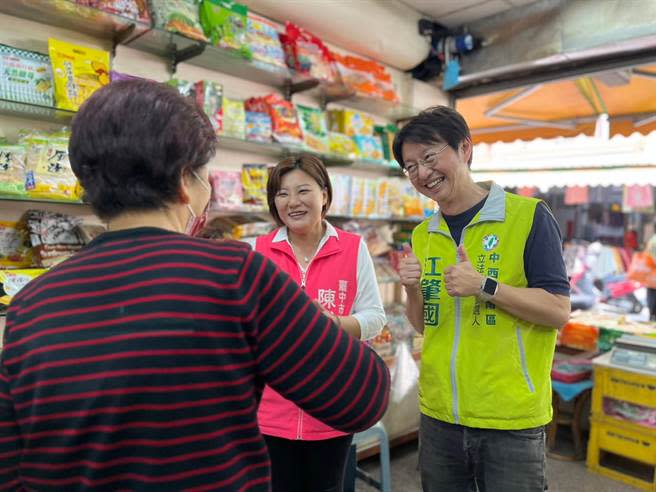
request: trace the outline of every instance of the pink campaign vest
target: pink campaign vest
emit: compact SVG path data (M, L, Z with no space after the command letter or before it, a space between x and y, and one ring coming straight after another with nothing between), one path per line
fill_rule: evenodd
M360 236L336 229L338 237L330 237L311 262L307 271L304 288L309 297L318 301L327 309L337 315L346 316L351 314L357 291L357 268L359 247L361 240ZM345 435L312 417L266 385L258 411L258 420L261 432L266 435L293 440L323 440ZM278 230L257 239L255 249L275 263L298 283L302 285L301 271L288 241L272 242Z

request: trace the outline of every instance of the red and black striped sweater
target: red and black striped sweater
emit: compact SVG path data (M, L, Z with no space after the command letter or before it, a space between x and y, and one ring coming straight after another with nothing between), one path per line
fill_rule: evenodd
M8 313L0 376L0 491L265 491L270 489L269 458L256 421L256 409L265 383L327 424L349 433L371 427L386 410L390 378L384 363L368 348L327 320L289 277L243 243L206 241L151 227L105 233L72 258L31 283L16 296Z

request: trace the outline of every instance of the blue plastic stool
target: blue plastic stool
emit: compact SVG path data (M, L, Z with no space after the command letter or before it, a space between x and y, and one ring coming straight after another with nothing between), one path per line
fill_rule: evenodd
M389 440L388 435L382 422L378 422L376 425L365 431L354 435L353 441L352 454L355 458L355 446L360 443L368 442L376 438L376 443L379 447L380 473L380 480L376 480L368 473L356 466L355 473L356 477L383 492L391 492L391 476L390 461Z

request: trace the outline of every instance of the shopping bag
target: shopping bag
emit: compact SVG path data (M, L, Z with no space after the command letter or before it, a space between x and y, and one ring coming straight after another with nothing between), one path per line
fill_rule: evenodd
M637 282L649 288L656 289L656 263L648 252L634 252L627 274L628 278Z

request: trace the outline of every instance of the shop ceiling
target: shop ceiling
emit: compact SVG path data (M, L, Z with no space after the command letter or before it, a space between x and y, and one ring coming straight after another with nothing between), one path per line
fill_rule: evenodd
M474 34L484 40L483 48L462 59L462 74L452 91L457 107L470 122L476 142L507 141L517 139L529 140L537 137L572 136L580 133L593 134L599 131L599 115L608 114L610 122L610 134L648 133L656 128L656 22L656 2L649 0L541 0L471 23L469 27Z

